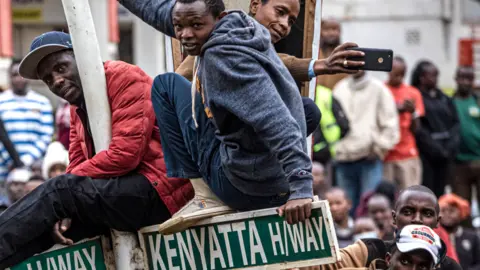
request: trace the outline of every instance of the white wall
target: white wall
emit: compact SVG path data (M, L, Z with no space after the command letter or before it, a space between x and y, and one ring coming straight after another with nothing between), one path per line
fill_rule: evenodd
M439 85L447 87L451 87L453 82L451 78L457 62L456 45L453 41L453 38L445 37L445 32L440 21L430 20L424 20L420 21L409 21L401 22L395 21L369 22L361 22L349 21L342 24L343 29L342 38L345 41L352 41L357 42L360 46L365 47L388 48L393 50L395 55L403 56L411 70L417 61L421 59L429 59L439 66L441 71ZM418 44L408 44L406 36L409 31L419 31L420 35L420 40ZM382 78L386 78L386 73L378 73L374 75Z
M323 18L331 17L339 19L342 23L342 41L353 41L364 47L388 48L393 50L395 54L403 56L406 60L411 70L417 61L424 59L428 59L434 62L440 68L439 86L443 88L450 88L454 87L453 75L458 62L458 38L469 37L469 28L461 23L462 5L463 0L404 0L400 1L394 0L324 0ZM418 32L418 43L409 43L407 36ZM382 79L387 78L385 73L372 72L373 75ZM408 75L407 81L411 80Z
M227 9L241 9L247 12L249 7L249 0L224 0L224 2L226 6Z

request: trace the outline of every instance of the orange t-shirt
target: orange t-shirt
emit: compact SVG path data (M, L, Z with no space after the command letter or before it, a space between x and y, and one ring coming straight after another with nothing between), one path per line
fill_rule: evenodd
M396 161L403 160L419 156L414 135L410 130L412 119L412 114L407 112L399 113L400 141L393 149L389 151L384 161ZM405 100L410 99L414 101L416 108L417 117L424 116L425 112L422 96L418 89L407 84L403 84L398 87L387 86L390 90L395 100L396 104L402 104Z

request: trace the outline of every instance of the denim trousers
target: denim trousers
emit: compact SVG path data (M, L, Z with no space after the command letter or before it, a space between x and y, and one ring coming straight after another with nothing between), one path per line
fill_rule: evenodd
M204 110L201 95L197 92L195 96L195 114L198 127L196 127L192 114L192 102L191 83L183 77L174 73L166 73L156 77L153 84L151 97L160 130L161 139L167 170L168 177L193 178L202 178L216 195L227 205L238 210L250 210L280 206L288 201L288 194L280 194L273 196L253 196L242 192L232 185L229 179L225 176L219 151L220 142L216 135L216 128L212 120L208 118ZM310 123L314 122L319 123L320 119L320 113L314 103L307 101L305 107L309 108L308 114L311 118Z
M351 162L337 162L335 166L336 181L338 186L346 191L347 195L352 201L352 213L358 205L362 194L375 189L382 179L383 173L383 164L381 160L377 159L373 160L363 159L362 160Z

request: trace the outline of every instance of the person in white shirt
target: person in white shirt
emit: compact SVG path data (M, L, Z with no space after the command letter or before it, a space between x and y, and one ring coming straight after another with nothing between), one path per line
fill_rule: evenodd
M346 191L353 204L353 210L358 205L361 194L375 189L382 179L383 170L382 161L386 153L398 143L400 136L399 132L398 115L392 94L383 82L370 76L362 71L339 82L333 90L334 96L342 106L350 123L350 132L335 145L336 157L335 173L337 184Z

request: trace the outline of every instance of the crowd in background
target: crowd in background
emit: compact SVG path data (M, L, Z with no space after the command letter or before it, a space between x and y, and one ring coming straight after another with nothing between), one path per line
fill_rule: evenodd
M68 103L61 101L54 115L50 101L30 88L27 80L20 76L18 72L20 61L14 59L9 70L11 88L4 91L0 94L0 147L0 211L4 210L43 182L65 172L68 165L68 155L70 115L70 111Z
M344 247L359 239L368 238L379 238L393 241L394 229L392 213L399 190L422 184L432 190L439 199L442 217L438 234L444 234L450 244L450 256L457 260L465 269L480 269L480 241L473 227L471 214L472 186L477 188L476 196L480 196L480 105L473 88L474 74L472 67L459 67L456 74L457 90L453 97L447 97L437 85L438 69L433 62L424 60L411 69L399 55L393 58L393 68L386 83L376 79L367 72L360 72L351 76L343 74L318 77L315 101L322 113L322 119L314 135L313 173L315 195L329 201L340 247ZM68 165L70 110L68 103L62 101L54 113L48 99L32 90L25 79L20 76L18 71L19 61L14 61L10 69L10 88L0 93L0 177L2 188L0 195L0 212L45 181L65 172ZM322 23L320 58L326 58L340 43L341 26L331 19ZM407 83L404 79L407 72L411 72L411 82Z
M472 218L472 194L479 195L480 171L480 105L474 87L474 71L472 67L460 66L454 75L457 85L455 94L450 98L436 85L439 71L433 61L423 60L410 69L400 55L396 55L393 60L393 66L387 81L383 82L364 72L351 76L341 74L319 77L315 101L322 111L321 123L314 135L314 192L321 198L328 200L335 224L340 247L345 247L362 238L380 238L384 240L393 240L395 227L392 215L399 190L416 185L425 185L439 198L441 218L437 232L449 246L449 257L454 258L465 269L480 269L480 251L478 234L475 229L478 222ZM340 42L340 25L333 20L323 21L321 38L322 44L321 56L326 57ZM411 72L411 82L405 82L407 72ZM474 204L479 200L474 198Z

